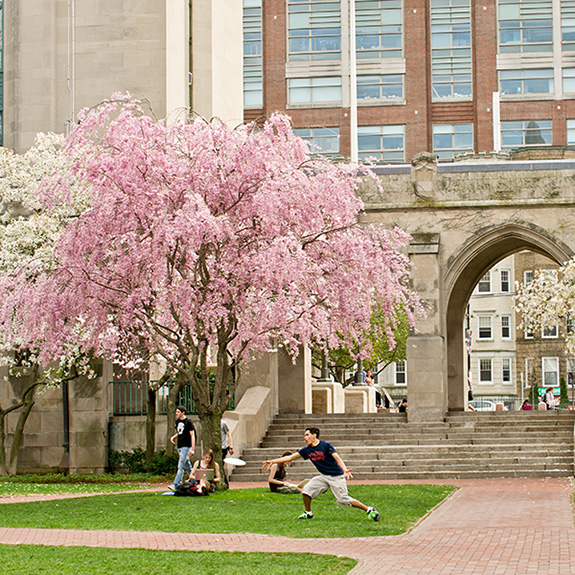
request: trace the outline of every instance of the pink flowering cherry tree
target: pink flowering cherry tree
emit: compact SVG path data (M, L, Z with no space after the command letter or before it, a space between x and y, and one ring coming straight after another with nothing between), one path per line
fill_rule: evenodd
M332 347L361 340L375 305L386 316L381 329L391 341L398 311L406 312L411 323L421 304L408 282L410 262L405 253L409 238L403 231L358 223L363 204L356 194L359 177L358 168L309 159L308 145L293 134L288 117L275 113L263 126L243 125L233 130L217 120L167 123L145 115L138 102L120 94L83 114L64 148L74 161L43 189L44 206L65 205L73 196L69 181L90 194L90 207L69 223L57 241L53 268L47 271L20 308L21 329L32 341L40 333L38 360L52 362L73 342L80 350L131 366L154 360L180 381L190 384L202 427L204 445L221 457L220 420L234 391L231 375L246 359L282 348L296 356L300 347L319 340ZM216 360L210 386L210 356Z

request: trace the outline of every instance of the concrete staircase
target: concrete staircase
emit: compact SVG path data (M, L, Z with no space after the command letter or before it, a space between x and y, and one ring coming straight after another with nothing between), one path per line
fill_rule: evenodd
M339 414L323 415L279 414L273 421L260 447L244 450L242 457L247 464L234 470L231 481L266 481L267 473L260 470L263 460L280 457L287 450L296 451L304 445L303 434L306 426L317 426L321 432L320 438L332 443L357 480L380 479L430 479L508 477L565 477L574 475L574 434L575 412L558 410L546 412L450 412L442 423L407 423L405 414ZM315 472L311 463L298 459L289 469L288 478L293 481L309 477Z

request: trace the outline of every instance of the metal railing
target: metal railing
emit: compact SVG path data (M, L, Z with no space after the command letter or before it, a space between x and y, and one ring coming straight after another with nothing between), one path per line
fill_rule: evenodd
M112 409L112 415L146 415L148 407L148 387L158 382L154 380L120 380L120 381L109 381L109 390ZM185 406L188 414L196 414L197 412L192 393L191 385L188 384L183 387L178 396L177 404ZM167 409L168 397L171 387L175 384L168 382L158 389L156 396L156 414L165 414ZM229 402L228 409L235 409L235 396L233 396Z

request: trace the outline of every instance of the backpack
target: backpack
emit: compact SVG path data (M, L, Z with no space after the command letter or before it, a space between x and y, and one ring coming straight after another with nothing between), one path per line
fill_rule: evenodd
M174 493L175 496L207 496L208 492L201 489L199 483L192 479L190 479L180 484Z

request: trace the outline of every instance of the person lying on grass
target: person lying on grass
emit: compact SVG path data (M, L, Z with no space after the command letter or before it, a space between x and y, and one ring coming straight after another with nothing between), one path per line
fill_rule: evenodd
M312 462L320 474L311 479L303 488L302 494L305 511L297 519L313 519L313 514L311 510L311 501L319 495L330 489L340 505L349 505L366 511L367 515L376 522L380 520L380 513L373 507L368 507L358 500L351 498L348 493L346 480L352 478L351 469L347 468L331 443L319 439L320 431L317 427L310 427L305 429L304 440L307 445L295 453L276 459L263 462L262 469L266 470L275 464L285 464L301 457Z

